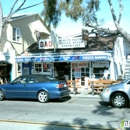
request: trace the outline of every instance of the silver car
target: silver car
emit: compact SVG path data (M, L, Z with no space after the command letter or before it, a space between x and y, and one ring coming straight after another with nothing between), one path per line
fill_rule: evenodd
M102 101L111 103L114 107L120 108L125 107L128 105L129 105L130 101L130 79L125 79L127 80L124 80L121 82L120 83L111 85L104 89L101 93L101 97Z

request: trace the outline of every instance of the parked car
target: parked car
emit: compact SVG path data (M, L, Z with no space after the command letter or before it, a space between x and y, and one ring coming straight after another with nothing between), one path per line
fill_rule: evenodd
M44 103L48 101L49 99L60 98L64 97L69 96L70 91L67 86L65 81L61 81L57 79L47 75L35 74L31 75L28 75L20 76L10 83L6 84L1 84L0 87L0 101L6 98L7 99L14 99L18 98L23 99L23 98L28 99L38 99L38 101Z
M115 107L119 108L124 107L126 107L130 102L130 79L125 79L127 80L124 80L117 84L114 84L104 89L101 93L101 97L102 101L109 102Z

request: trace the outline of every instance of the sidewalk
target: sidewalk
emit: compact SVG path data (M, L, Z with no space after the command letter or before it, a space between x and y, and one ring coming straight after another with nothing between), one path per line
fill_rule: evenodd
M70 96L73 97L86 98L91 98L98 99L96 98L101 99L100 95L98 94L92 95L91 93L89 94L81 94L83 93L79 94L75 94L71 93Z

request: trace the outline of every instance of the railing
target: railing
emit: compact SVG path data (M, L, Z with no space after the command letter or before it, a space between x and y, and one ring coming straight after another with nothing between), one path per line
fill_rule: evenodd
M92 90L92 95L94 95L95 93L99 93L98 94L102 92L104 88L105 88L113 84L116 84L122 82L120 81L106 80L98 79L100 80L88 80L88 88L91 88Z

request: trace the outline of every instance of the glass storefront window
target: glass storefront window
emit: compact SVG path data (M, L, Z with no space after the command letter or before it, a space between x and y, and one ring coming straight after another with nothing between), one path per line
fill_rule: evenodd
M35 66L35 72L39 72L38 73L42 72L42 68L40 67L42 67L41 63L36 63Z
M36 73L43 73L48 74L52 73L51 70L52 66L51 63L34 63L35 74Z

